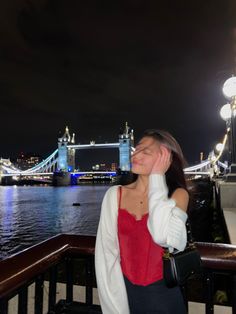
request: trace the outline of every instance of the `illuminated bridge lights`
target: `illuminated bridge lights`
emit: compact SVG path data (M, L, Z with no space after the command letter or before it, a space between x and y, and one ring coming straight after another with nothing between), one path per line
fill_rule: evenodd
M85 171L81 172L75 172L70 174L75 177L79 177L87 175L88 176L101 175L108 176L106 177L112 176L112 177L116 176L116 172L112 171Z
M52 175L56 169L56 165L58 161L58 148L55 151L39 164L29 169L23 171L19 169L8 163L0 162L0 177L11 176L30 176L34 175L38 176L45 175ZM78 149L115 148L119 148L120 143L109 143L95 144L95 142L92 142L89 144L67 145L68 149ZM205 160L199 164L189 167L185 168L184 171L186 174L194 172L202 173L206 174L209 170L211 166L211 160ZM105 172L103 171L75 172L69 171L71 175L77 177L85 175L97 175L116 176L116 172L112 171ZM224 164L217 160L218 165L226 169L227 165ZM136 150L132 146L132 151Z
M71 149L80 149L97 148L119 148L120 143L108 143L96 144L93 142L89 143L91 144L86 144L70 145L66 146Z

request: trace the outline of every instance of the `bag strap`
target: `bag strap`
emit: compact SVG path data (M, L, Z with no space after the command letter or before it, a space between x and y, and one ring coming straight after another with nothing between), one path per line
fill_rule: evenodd
M120 186L119 189L119 196L118 209L119 209L121 204L122 190L122 186Z

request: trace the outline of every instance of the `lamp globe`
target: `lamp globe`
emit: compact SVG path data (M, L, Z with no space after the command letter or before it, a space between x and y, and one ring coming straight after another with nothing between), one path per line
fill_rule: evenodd
M223 120L227 121L228 120L231 118L231 106L228 102L227 104L223 105L220 111L220 114Z
M236 77L234 76L232 76L232 77L226 80L223 86L223 93L226 97L230 99L231 98L234 96L236 96Z

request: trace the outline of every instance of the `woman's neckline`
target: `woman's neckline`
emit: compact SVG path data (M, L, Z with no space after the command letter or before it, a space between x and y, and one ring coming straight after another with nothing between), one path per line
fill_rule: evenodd
M139 220L138 218L137 220L137 216L133 213L129 212L126 208L119 208L119 210L121 210L125 212L130 216L133 218L134 218L135 221L142 221L144 218L145 217L150 213L148 212L144 213Z

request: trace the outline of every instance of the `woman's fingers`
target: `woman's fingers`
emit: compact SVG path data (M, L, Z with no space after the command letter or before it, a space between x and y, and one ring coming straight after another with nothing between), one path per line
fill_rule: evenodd
M162 145L160 147L160 152L157 153L157 157L152 169L151 173L155 173L164 174L168 169L171 163L171 152L166 146Z
M161 150L161 154L163 163L167 164L169 165L171 161L171 152L168 148L163 145L161 145L160 150Z

